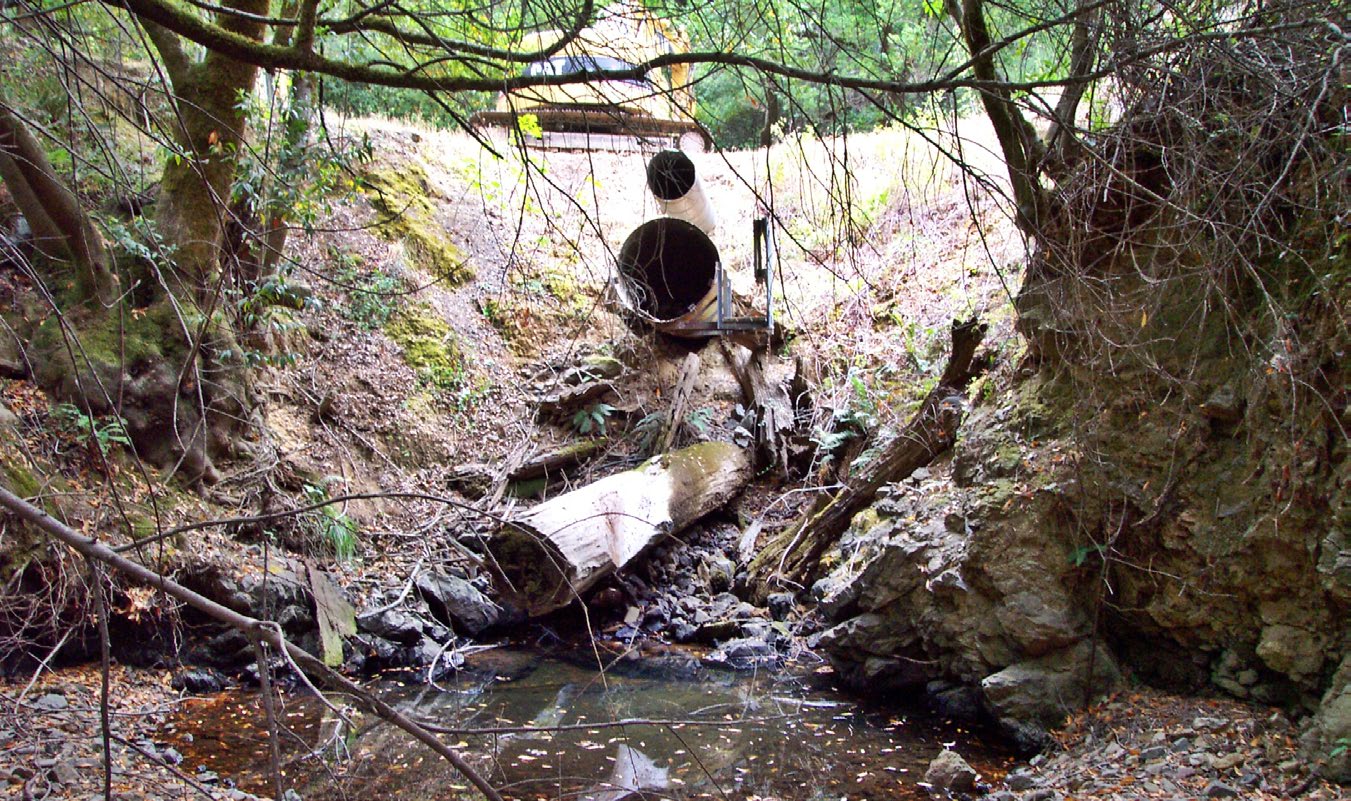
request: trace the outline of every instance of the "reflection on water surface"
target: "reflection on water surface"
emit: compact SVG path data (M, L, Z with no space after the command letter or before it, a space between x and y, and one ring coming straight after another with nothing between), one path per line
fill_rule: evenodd
M870 699L868 710L854 697L823 688L809 676L735 674L701 668L695 656L680 652L613 664L602 674L591 661L504 647L474 655L461 673L438 687L384 680L378 686L386 698L417 719L453 730L445 735L511 799L587 798L608 801L629 797L670 798L888 799L927 798L918 784L929 761L949 742L988 778L1007 769L1008 758L961 729L903 711L900 698ZM445 761L376 718L350 713L351 727L313 697L291 695L284 702L288 733L283 736L286 782L306 799L427 799L471 795L468 785ZM185 754L184 767L194 771L201 764L253 792L270 793L264 720L253 693L232 693L187 704L167 739Z

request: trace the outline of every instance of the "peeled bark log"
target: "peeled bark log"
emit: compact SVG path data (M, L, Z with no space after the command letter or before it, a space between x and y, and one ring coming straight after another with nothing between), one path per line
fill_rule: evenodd
M644 550L728 502L748 483L752 475L750 455L730 443L708 442L654 458L638 468L611 476L538 505L498 532L490 544L504 594L513 598L530 616L540 616L564 607L603 577L629 563Z
M778 584L799 588L809 585L826 550L837 542L857 513L872 503L882 486L905 478L952 446L966 406L966 389L969 383L987 367L987 360L976 358L975 352L988 327L972 319L966 322L954 321L952 328L952 354L939 384L926 398L918 412L880 456L853 475L843 489L831 496L823 496L799 525L792 526L769 543L750 564L750 577L759 594L766 595Z

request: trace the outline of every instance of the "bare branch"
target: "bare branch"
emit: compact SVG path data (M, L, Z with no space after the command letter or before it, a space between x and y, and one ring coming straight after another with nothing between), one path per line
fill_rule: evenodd
M319 660L284 638L278 628L220 605L164 576L118 554L106 545L77 532L6 489L0 486L0 504L25 521L45 532L86 557L104 564L133 580L158 589L217 621L237 629L252 639L260 640L285 653L307 673L321 683L351 696L370 711L403 730L442 756L491 801L504 801L496 789L455 751L426 729L363 688L325 665Z

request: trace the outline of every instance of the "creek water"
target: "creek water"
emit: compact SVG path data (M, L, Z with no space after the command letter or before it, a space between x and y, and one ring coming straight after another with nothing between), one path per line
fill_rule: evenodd
M831 689L827 670L804 668L769 674L740 674L704 668L695 654L678 651L610 661L605 654L554 654L504 647L470 656L463 670L436 686L385 679L374 689L417 720L455 731L444 734L509 798L615 801L626 797L815 800L928 798L920 784L929 761L949 743L988 779L1003 775L1012 762L1007 753L970 731L907 709L902 698L861 698ZM306 799L425 799L472 795L466 781L440 758L393 727L369 716L349 715L348 725L311 695L286 695L282 713L287 730L281 739L286 783ZM163 738L184 754L183 769L216 773L250 792L271 794L266 725L256 693L236 692L190 701L172 720Z

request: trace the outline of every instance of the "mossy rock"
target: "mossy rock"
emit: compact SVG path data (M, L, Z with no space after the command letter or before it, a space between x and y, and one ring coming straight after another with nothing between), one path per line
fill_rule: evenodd
M185 341L179 333L185 324L196 326L200 321L181 321L170 304L162 301L144 309L126 309L122 315L114 312L90 316L68 315L63 320L68 331L63 331L63 321L54 316L39 325L33 337L33 347L40 357L36 370L39 381L48 386L58 386L73 380L71 354L82 369L88 367L101 377L113 377L124 370L131 372L141 366L181 360L186 354Z
M7 429L0 432L0 472L3 476L4 485L13 493L21 498L34 498L41 493L42 485L36 473L16 453L11 451L11 447L20 447L15 434Z
M448 390L459 388L465 381L465 360L456 335L445 320L438 316L430 306L418 305L401 311L392 318L385 329L390 337L402 347L404 361L417 372L421 378L438 388Z
M474 272L462 250L447 238L436 220L435 207L431 200L432 192L425 170L416 164L403 164L397 168L373 169L364 174L365 194L381 217L377 230L384 236L403 243L410 265L452 286L458 286L474 279Z
M45 483L40 475L21 454L23 445L11 429L0 430L0 482L11 492L23 499L35 499L43 493ZM0 578L6 585L35 559L41 558L47 541L40 531L16 518L10 522L8 536L0 538ZM64 481L56 479L45 489L60 491L66 489Z

